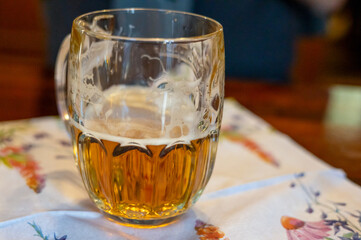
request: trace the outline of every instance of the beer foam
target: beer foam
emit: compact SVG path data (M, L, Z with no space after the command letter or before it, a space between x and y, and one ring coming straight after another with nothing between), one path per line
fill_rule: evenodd
M199 123L201 119L200 113L189 95L192 94L188 90L180 86L167 86L167 88L159 88L159 84L151 87L129 86L119 85L111 87L103 92L103 96L99 101L87 106L85 110L85 117L82 121L82 126L73 120L70 122L83 132L91 134L98 138L121 143L126 144L133 142L144 145L159 145L168 144L179 141L188 143L192 140L204 137L209 134L210 128L203 130L199 128ZM169 88L181 89L181 91L175 91Z
M122 145L134 145L134 144L146 146L149 145L168 145L174 143L179 143L190 144L191 141L196 139L205 137L208 134L202 133L201 135L197 136L190 135L184 136L177 138L168 138L164 137L158 138L132 138L112 135L110 134L99 132L86 128L78 123L76 123L72 118L69 123L78 129L82 132L86 134L89 134L93 136L98 139L106 140L119 143Z

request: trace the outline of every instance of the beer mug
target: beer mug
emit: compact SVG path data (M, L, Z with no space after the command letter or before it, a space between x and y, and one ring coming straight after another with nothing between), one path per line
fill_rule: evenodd
M224 94L224 46L222 26L214 20L200 15L175 11L148 9L118 9L92 12L78 17L74 20L70 37L65 39L59 51L55 73L59 111L71 135L76 163L89 196L98 208L107 216L119 222L132 225L155 226L168 223L185 212L198 200L211 175L215 159L221 122Z

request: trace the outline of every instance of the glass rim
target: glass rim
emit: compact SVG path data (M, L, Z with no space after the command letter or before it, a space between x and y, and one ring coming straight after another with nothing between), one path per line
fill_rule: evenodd
M198 14L182 11L162 9L150 8L120 8L116 9L107 9L94 11L83 14L75 18L72 25L88 35L96 38L110 40L117 40L137 42L161 42L165 43L182 42L195 42L204 40L212 38L218 34L218 33L223 32L223 26L217 21L211 18ZM85 28L84 26L80 25L80 20L85 17L92 15L96 16L102 13L121 12L134 12L136 11L159 12L170 13L174 13L186 15L193 16L200 18L215 24L217 29L207 34L196 36L189 37L169 38L159 38L149 37L151 38L143 37L134 37L118 36L101 33L90 30Z

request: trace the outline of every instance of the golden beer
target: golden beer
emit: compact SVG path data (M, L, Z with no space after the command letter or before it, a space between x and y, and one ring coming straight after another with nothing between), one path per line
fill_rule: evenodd
M57 101L59 112L72 138L75 159L87 192L98 208L115 221L136 226L156 227L171 222L196 202L207 184L213 169L222 114L224 94L224 71L225 67L223 31L222 25L210 18L190 13L157 9L109 9L84 14L74 19L70 37L64 39L58 54L55 72Z
M101 120L89 120L84 123L80 124L74 121L70 122L75 155L82 179L90 197L99 208L110 216L119 218L123 221L132 220L141 220L152 224L154 220L167 219L181 214L186 210L198 199L210 178L214 163L216 153L218 137L218 129L200 131L197 137L192 123L184 120L181 126L177 125L171 126L171 118L164 119L164 124L172 128L165 129L158 122L155 105L156 97L151 100L141 97L145 95L141 88L130 88L125 90L112 90L105 101L98 107L98 111L107 112L111 109L111 113L107 119ZM87 113L88 120L95 114L91 109ZM122 112L126 107L127 117L123 117ZM183 103L183 110L189 110ZM187 116L186 112L181 114Z

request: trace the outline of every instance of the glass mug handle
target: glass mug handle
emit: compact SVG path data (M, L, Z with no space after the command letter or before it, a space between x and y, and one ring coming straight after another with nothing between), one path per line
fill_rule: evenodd
M57 104L58 111L62 120L64 123L69 134L69 116L68 111L66 105L67 85L66 81L67 77L67 67L68 59L70 44L70 33L63 40L61 45L56 59L55 70L55 76L54 74L55 82L55 89Z

